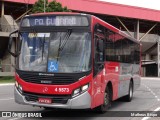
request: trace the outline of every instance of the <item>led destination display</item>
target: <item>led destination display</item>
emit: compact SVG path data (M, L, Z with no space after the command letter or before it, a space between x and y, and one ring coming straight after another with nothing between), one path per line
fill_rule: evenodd
M27 17L22 20L22 22L21 26L23 27L38 26L88 26L89 24L87 17L83 16L43 16L39 17L37 16L35 17Z

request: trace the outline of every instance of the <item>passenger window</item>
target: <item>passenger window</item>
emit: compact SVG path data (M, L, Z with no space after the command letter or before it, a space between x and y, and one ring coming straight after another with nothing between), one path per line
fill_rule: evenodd
M99 38L97 38L96 41L96 52L95 50L96 54L96 59L97 57L96 61L97 63L100 62L104 62L104 40Z
M104 42L105 37L104 35L103 26L97 25L95 26L94 35L94 40L95 44L94 45L95 47L94 54L95 52L94 57L94 76L104 68L104 59L105 61L104 56L104 51L105 53L104 49L104 45L105 47Z

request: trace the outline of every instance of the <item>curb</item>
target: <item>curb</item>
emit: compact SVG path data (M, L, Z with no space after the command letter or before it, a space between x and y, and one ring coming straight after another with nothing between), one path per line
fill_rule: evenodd
M158 77L141 77L141 80L160 80L160 78Z
M5 84L0 84L0 86L10 86L16 84L14 83L3 83Z

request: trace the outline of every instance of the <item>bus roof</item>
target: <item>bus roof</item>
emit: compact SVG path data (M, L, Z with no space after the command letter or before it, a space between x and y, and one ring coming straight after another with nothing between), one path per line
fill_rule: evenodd
M52 14L57 15L69 15L67 14L72 15L78 15L79 14L80 15L82 13L70 12L47 12L45 13L36 13L28 15L30 16L36 16L43 15L41 16L45 15L43 16L48 15L54 15Z
M108 23L97 17L93 15L90 15L101 22L100 23L100 24L108 28L112 31L121 35L133 41L134 42L138 43L139 45L140 42L134 38L130 36L123 31L122 31Z

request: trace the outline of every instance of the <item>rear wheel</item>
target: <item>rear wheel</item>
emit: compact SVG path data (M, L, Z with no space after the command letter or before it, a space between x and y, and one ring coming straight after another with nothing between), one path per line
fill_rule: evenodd
M104 103L96 108L96 111L100 113L105 113L111 105L111 93L107 85L104 95Z
M125 101L130 102L132 100L133 96L133 82L131 80L130 82L128 96L127 94L124 98Z

